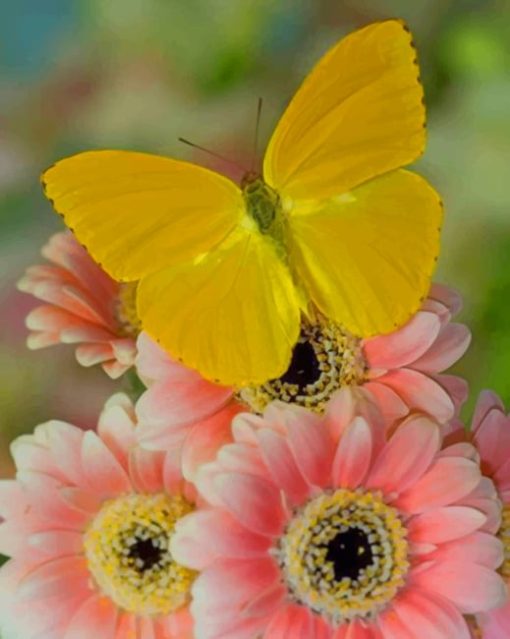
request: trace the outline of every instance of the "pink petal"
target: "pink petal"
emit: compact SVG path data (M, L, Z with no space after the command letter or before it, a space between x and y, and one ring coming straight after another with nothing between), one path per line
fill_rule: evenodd
M477 486L481 478L479 467L473 461L455 457L439 458L427 472L416 483L403 493L399 497L395 502L396 506L404 511L418 513L450 504L461 499Z
M146 427L162 429L196 422L206 419L218 411L230 400L232 393L231 389L214 384L201 378L191 381L185 381L177 382L173 380L159 382L150 387L141 397L137 404L137 413L141 427Z
M99 342L108 342L116 336L112 332L104 328L88 324L81 326L72 326L69 322L61 331L61 341L65 344L75 344L83 342L88 342L92 343Z
M448 562L460 562L465 561L468 556L469 561L492 569L496 569L502 564L504 556L504 550L502 542L493 535L486 532L477 531L460 539L456 539L450 542L444 543L434 552L433 558L437 563Z
M385 427L377 403L372 393L367 390L364 386L345 387L334 393L327 405L325 417L325 424L331 435L335 443L338 443L344 431L352 422L355 417L360 416L373 426L374 434L379 430L383 431Z
M147 386L164 379L169 382L179 383L186 382L192 383L200 380L200 375L195 371L183 365L174 359L145 332L142 330L137 339L137 350L136 365L139 376L144 380Z
M310 486L305 480L297 465L294 457L289 447L288 440L273 430L268 428L262 428L256 432L262 456L276 485L284 491L292 500L296 504L302 503L310 493Z
M21 580L18 589L19 595L22 599L36 600L76 589L80 592L89 581L86 559L83 557L72 556L54 558L38 565Z
M482 460L485 474L492 475L497 471L498 467L507 462L510 456L510 419L497 408L489 411L478 427L474 435L474 441L480 453Z
M227 559L217 562L199 575L192 588L193 600L191 608L197 621L205 620L206 616L227 621L235 618L240 614L257 598L267 591L271 591L279 584L280 572L278 565L274 560L257 558L252 560L241 560Z
M128 476L113 454L107 447L103 441L92 431L87 431L84 435L81 454L82 460L82 464L89 487L99 495L106 498L118 495L124 493L131 492L132 487Z
M131 481L137 492L151 494L161 492L163 487L163 468L165 460L165 453L161 451L146 451L139 447L135 447L130 451L129 464L129 473Z
M438 452L441 444L441 437L439 428L435 422L424 416L411 416L397 429L374 463L367 482L368 487L382 490L387 493L404 491L421 477L430 466Z
M508 631L510 627L510 600L505 605L488 613L476 616L483 632L483 639L503 639L508 635Z
M464 561L436 562L426 569L416 574L414 578L418 586L428 591L447 599L457 606L465 614L471 614L485 611L503 604L507 597L507 589L502 579L496 572L485 567L465 560Z
M453 323L445 326L441 331L438 338L429 350L421 357L413 363L413 368L426 373L433 373L445 370L451 366L461 358L468 348L471 341L471 334L469 330L465 325Z
M236 403L230 402L213 416L190 427L189 432L184 442L182 450L182 465L184 477L193 482L200 466L214 459L219 449L232 440L231 426L232 420L243 408Z
M363 481L370 467L372 456L372 432L367 422L361 417L356 417L351 424L345 431L338 445L332 467L332 484L334 488L341 487L356 489Z
M171 552L178 562L198 570L202 570L219 558L250 559L266 555L271 543L271 538L251 532L244 527L228 513L217 509L194 512L178 521L171 542Z
M393 424L409 414L409 408L397 393L383 383L379 383L379 381L369 381L364 384L364 388L372 394L376 401L384 417L385 421L389 424Z
M115 635L118 611L111 601L107 598L99 595L94 595L87 600L83 604L75 615L71 620L63 639L91 639L91 637L101 637L101 639L114 639Z
M440 375L430 375L430 378L438 384L449 396L453 402L455 407L455 414L457 415L460 408L467 398L469 386L466 380L454 375L438 374Z
M56 557L60 555L77 555L83 552L83 534L77 531L59 530L58 529L33 533L28 540L28 544L39 551L43 554Z
M299 605L289 603L286 607L282 608L272 619L263 635L264 639L290 639L291 637L302 638L314 637L311 633L313 624L312 615L309 609Z
M391 371L377 380L385 384L391 388L407 403L409 407L422 411L433 416L441 422L446 422L454 416L454 411L455 407L452 400L442 387L429 377L417 371L405 369Z
M219 451L217 455L217 461L224 470L248 474L261 477L263 479L267 478L267 468L262 458L260 450L243 444L235 443L224 445Z
M280 492L274 484L259 477L229 472L217 474L213 479L215 489L230 513L242 524L252 531L267 535L276 535L281 534L286 518L282 505Z
M105 342L106 343L82 344L76 350L76 358L79 364L85 367L90 367L102 362L110 360L114 358L113 351L110 344Z
M477 431L480 425L487 415L492 409L498 409L502 412L504 412L504 406L501 400L497 394L489 390L483 390L480 394L478 398L473 417L471 431Z
M448 286L436 283L433 284L429 293L429 298L436 300L448 308L452 316L456 315L462 308L462 298L458 292Z
M158 639L193 639L193 620L188 607L184 607L167 616L156 620L158 635ZM121 639L128 639L126 636Z
M44 522L49 524L53 523L64 529L77 530L82 530L87 524L89 519L89 515L67 504L60 493L61 489L61 483L49 476L34 472L28 471L18 471L18 479L25 488L31 504L34 515L41 517Z
M100 437L126 471L128 467L128 461L129 451L136 443L136 417L133 405L131 401L127 395L123 393L116 393L107 401L99 418L97 430Z
M415 588L410 588L397 599L394 604L394 610L398 617L411 632L415 632L419 629L420 636L429 639L469 639L470 635L466 622L456 607L446 600Z
M370 368L377 369L393 369L409 365L425 353L433 343L439 333L440 322L436 314L420 311L402 328L389 334L365 340L363 344L364 353Z
M170 494L181 494L184 483L182 474L180 450L174 449L166 453L163 466L163 484L166 492Z
M438 544L462 537L469 534L482 527L486 520L486 516L479 511L472 508L457 506L448 506L429 511L413 518L408 525L408 530L410 538L413 542Z
M29 501L25 492L20 484L15 480L0 480L0 516L6 519L18 519L25 514L29 507Z
M111 360L102 363L101 366L105 373L113 380L119 379L123 375L127 372L132 365L128 365L122 364L116 360Z
M304 409L300 411L285 411L287 433L289 444L298 466L305 479L311 484L319 486L325 486L330 476L333 453L333 442L325 425L316 415Z

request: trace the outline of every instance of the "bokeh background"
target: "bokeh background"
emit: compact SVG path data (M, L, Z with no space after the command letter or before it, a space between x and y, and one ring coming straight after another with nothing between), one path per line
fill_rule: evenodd
M29 353L25 346L24 317L35 301L15 290L15 283L27 265L39 262L39 248L61 223L42 196L38 178L41 170L62 156L90 148L129 148L162 153L211 165L211 159L177 142L180 135L243 162L251 154L257 97L264 97L261 138L264 143L288 99L314 61L343 34L376 19L405 17L416 37L429 111L429 145L419 167L442 193L447 208L438 280L457 287L466 299L462 319L472 327L473 345L456 370L470 381L473 398L482 387L492 387L510 402L510 3L496 0L118 0L19 0L0 3L0 477L12 473L7 444L13 437L54 416L86 426L93 424L103 400L122 384L109 381L99 369L79 369L70 346Z

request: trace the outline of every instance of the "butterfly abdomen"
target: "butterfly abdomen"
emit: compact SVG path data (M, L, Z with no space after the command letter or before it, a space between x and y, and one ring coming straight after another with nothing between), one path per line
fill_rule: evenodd
M243 195L249 216L256 222L260 232L266 234L271 233L272 227L280 211L280 199L278 193L266 184L261 177L257 174L248 173L243 179L242 183Z

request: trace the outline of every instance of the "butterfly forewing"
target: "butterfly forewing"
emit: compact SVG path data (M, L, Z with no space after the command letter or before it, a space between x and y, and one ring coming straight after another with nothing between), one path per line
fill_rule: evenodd
M289 198L305 199L324 198L344 192L373 177L410 163L422 153L425 140L423 94L410 34L400 21L392 20L371 25L348 35L327 53L311 72L292 100L273 133L264 160L264 175L267 182Z
M42 178L46 195L82 244L86 247L97 262L116 280L137 280L147 274L176 263L182 262L214 247L228 235L239 221L244 209L241 191L233 182L216 173L192 164L154 155L123 151L93 151L76 155L59 162L45 172Z

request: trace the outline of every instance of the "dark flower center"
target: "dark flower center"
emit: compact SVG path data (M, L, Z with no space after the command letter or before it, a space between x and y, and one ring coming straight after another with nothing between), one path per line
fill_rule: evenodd
M128 556L133 562L139 572L144 572L151 569L154 566L160 563L163 555L163 551L159 546L157 540L150 538L144 539L136 539L134 543L129 547Z
M366 533L359 528L353 527L336 535L327 545L326 560L333 563L335 579L339 582L346 577L352 580L357 580L361 571L373 563L373 553Z
M280 379L283 384L288 384L297 385L300 394L305 391L307 386L316 383L320 378L322 373L320 367L315 348L310 341L299 341L294 348L290 365L288 369Z

